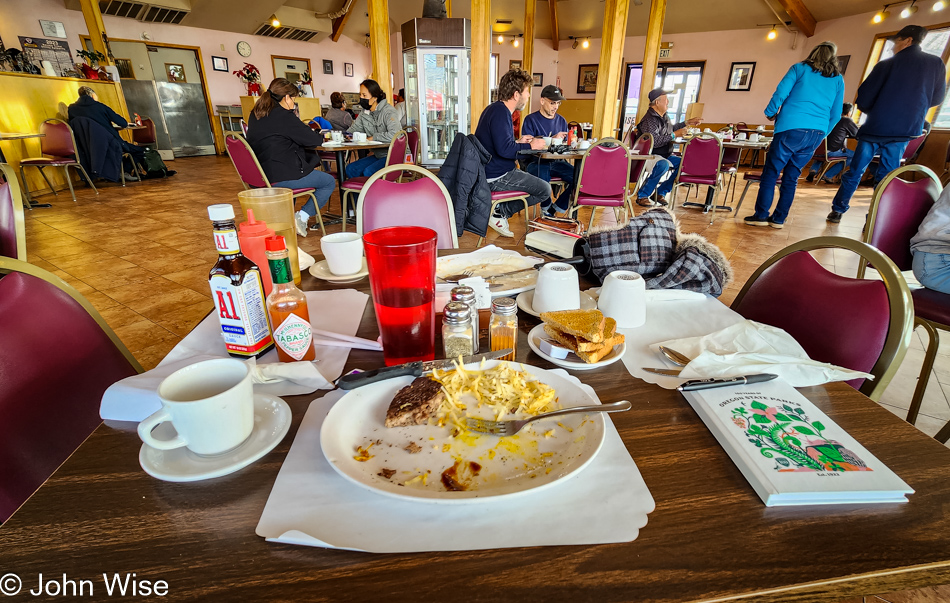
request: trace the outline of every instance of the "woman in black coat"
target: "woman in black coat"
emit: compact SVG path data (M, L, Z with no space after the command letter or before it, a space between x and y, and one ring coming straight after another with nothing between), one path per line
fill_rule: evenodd
M248 121L247 141L253 149L264 172L272 186L295 189L313 188L321 209L326 205L336 185L336 181L330 174L313 169L321 162L314 148L323 144L323 137L301 121L294 113L295 103L294 99L299 93L298 89L285 78L276 78L256 103ZM308 221L317 213L313 200L309 199L295 217L297 234L306 237ZM316 231L320 227L315 224L309 228Z

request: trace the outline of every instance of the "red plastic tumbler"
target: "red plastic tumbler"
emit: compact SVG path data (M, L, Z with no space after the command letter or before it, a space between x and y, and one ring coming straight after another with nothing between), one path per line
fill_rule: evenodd
M385 364L390 366L415 361L434 360L435 320L434 303L437 233L427 227L401 226L377 229L364 234L363 239L376 315L382 339Z

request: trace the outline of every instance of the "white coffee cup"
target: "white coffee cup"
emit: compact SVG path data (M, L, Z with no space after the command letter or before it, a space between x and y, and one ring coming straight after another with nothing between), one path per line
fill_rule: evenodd
M704 129L705 134L706 133L712 133L712 130L708 127Z
M543 137L543 141L544 141L546 147L550 147L554 139L551 137Z
M578 144L578 148L582 150L585 150L590 148L591 144L592 143L588 140L580 140Z
M763 132L765 131L765 127L761 125L756 128L756 130L759 132Z
M533 310L538 313L552 311L580 309L580 295L578 274L573 266L562 263L549 263L542 267L538 275L532 303Z
M138 425L138 433L143 442L157 450L169 450L184 447L199 455L217 455L233 449L248 439L254 425L254 408L252 378L249 366L237 359L221 358L201 362L182 368L165 378L159 386L158 392L163 408L149 416ZM157 439L151 433L155 427L168 420L172 423L178 435L168 440Z
M619 270L611 272L605 279L598 301L598 307L605 317L613 318L617 323L617 328L634 328L644 325L646 318L646 288L644 279L637 272Z
M330 133L332 141L338 143L342 142L343 138L343 132L341 131L335 130Z
M741 132L736 135L736 140L746 140L747 136L748 135L744 132Z
M352 232L342 232L323 236L320 241L321 250L326 258L328 267L331 273L340 276L355 274L362 269L363 259L363 242L360 234Z
M759 134L757 133L751 133L749 136L749 140L752 142L758 142L759 140Z

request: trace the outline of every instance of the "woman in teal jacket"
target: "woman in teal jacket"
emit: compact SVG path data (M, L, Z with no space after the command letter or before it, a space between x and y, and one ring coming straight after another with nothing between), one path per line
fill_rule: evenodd
M844 92L844 85L837 59L837 46L831 42L823 42L813 49L806 60L791 67L778 85L765 111L766 118L775 122L774 135L768 152L760 183L754 214L745 218L747 225L782 228L794 199L798 177L818 146L839 120ZM780 174L782 179L778 204L770 216L776 182Z

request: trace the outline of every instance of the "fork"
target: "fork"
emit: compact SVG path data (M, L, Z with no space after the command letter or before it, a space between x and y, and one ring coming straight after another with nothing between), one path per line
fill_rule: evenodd
M470 417L466 420L467 428L471 431L501 436L515 435L527 424L534 421L568 414L588 412L617 412L629 410L633 405L627 400L623 400L607 404L576 407L541 414L522 420L495 421Z

